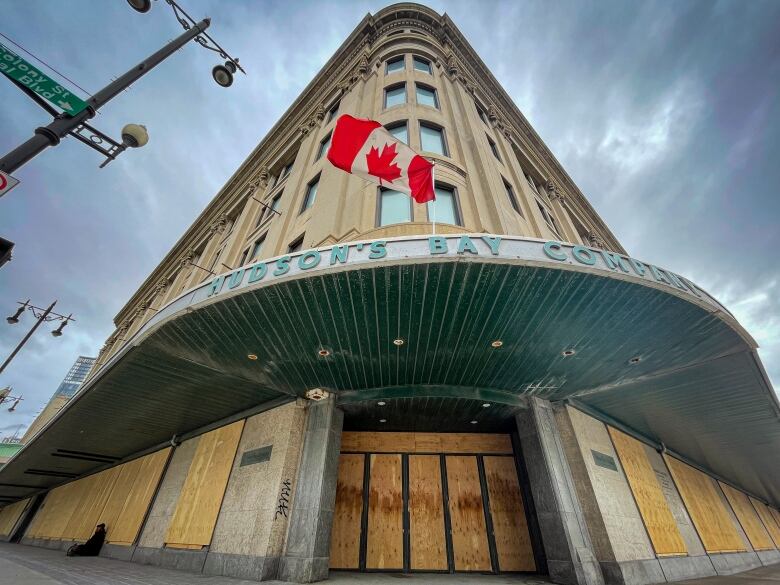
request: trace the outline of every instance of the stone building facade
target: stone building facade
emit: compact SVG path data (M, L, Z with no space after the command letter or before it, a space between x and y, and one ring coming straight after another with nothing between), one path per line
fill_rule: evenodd
M780 443L779 406L747 332L717 300L684 276L629 257L448 16L415 4L395 4L365 18L116 316L116 326L83 388L0 473L0 536L58 549L86 536L99 520L108 524L107 556L215 575L308 582L326 579L330 570L417 572L542 573L561 584L647 584L736 571L780 561L780 473L772 463ZM335 169L325 157L336 119L344 113L377 121L436 164L436 204L423 205ZM105 422L101 429L84 428L90 416Z

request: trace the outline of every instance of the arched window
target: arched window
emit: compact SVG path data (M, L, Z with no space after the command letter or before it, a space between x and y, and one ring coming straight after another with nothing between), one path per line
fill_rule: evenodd
M439 104L436 89L422 84L415 84L416 90L416 101L418 105L423 105L439 109Z
M457 192L455 188L450 186L440 184L436 184L435 189L436 200L427 202L427 212L429 221L439 223L445 223L457 225L462 225L462 221L457 196Z
M448 156L448 151L444 131L441 127L425 122L420 122L420 139L421 149L426 152L436 153L444 156Z
M399 223L406 223L412 221L412 199L408 194L380 187L378 197L377 226L382 226Z
M428 74L432 74L431 62L425 58L414 55L413 60L413 66L415 70L423 72Z
M398 105L405 104L407 100L406 95L406 84L398 84L386 88L385 91L384 107L389 108Z
M401 54L401 56L390 59L386 62L386 74L390 74L399 71L403 71L405 67L405 56Z
M408 145L409 142L408 137L408 126L407 121L403 121L397 122L387 125L386 128L391 135Z

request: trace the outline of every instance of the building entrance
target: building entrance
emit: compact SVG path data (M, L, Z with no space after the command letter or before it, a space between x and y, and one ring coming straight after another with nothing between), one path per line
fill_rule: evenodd
M330 568L369 571L484 572L534 572L536 568L521 487L521 479L509 435L450 433L395 433L343 432L330 553Z

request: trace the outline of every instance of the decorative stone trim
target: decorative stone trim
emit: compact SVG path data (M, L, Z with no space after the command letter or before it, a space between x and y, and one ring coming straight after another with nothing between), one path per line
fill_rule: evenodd
M565 197L555 182L549 179L545 185L548 197L552 201L560 201L562 204L565 200Z

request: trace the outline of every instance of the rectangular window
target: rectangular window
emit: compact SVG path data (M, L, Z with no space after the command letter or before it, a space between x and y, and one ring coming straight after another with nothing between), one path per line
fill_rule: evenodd
M442 129L421 123L420 128L420 137L421 147L423 151L440 154L446 156L447 152L446 145Z
M408 127L406 122L401 123L397 123L387 128L388 132L397 139L408 145Z
M418 71L425 72L425 73L432 74L431 66L430 61L418 56L414 56L413 60L414 64L414 69Z
M535 182L530 175L526 175L526 179L528 183L534 192L538 193L538 190Z
M290 173L293 166L293 162L290 162L282 168L274 185L281 183Z
M501 158L498 151L496 143L488 136L487 139L492 152L496 159L500 161L501 163Z
M255 227L260 226L265 220L269 220L277 214L272 211L278 211L279 203L283 193L278 193L273 199L270 204L262 205Z
M304 235L302 235L288 246L288 253L294 253L301 250L303 246Z
M482 121L485 125L489 127L490 126L488 117L484 109L475 102L475 105L479 116Z
M242 266L246 264L247 259L249 252L249 250L248 249L243 252L241 259L239 263L239 266Z
M385 108L388 108L406 103L406 87L405 84L402 85L395 86L385 89Z
M264 235L257 240L256 240L254 244L248 257L249 261L253 261L257 259L261 252L265 239L266 235Z
M321 159L327 152L330 146L331 138L332 134L329 133L327 137L321 141L316 159L317 160Z
M555 218L553 216L541 202L537 200L537 204L542 215L547 225L554 234L560 238L560 232L557 225Z
M329 111L328 114L327 123L331 122L337 115L339 110L340 105L340 101L337 101Z
M404 70L405 65L404 60L404 56L400 56L389 60L386 63L386 74Z
M306 193L303 205L301 212L302 212L310 208L315 202L318 188L319 178L319 174L316 178L307 185Z
M418 105L424 105L436 108L439 108L437 96L435 89L426 87L416 83L416 98Z
M404 193L388 189L381 188L379 192L379 226L383 226L393 224L411 222L412 218L412 200L410 196Z
M278 195L274 197L271 203L270 207L272 211L277 212L278 212L281 196L282 198L282 193L279 193ZM274 215L276 215L275 212Z
M523 215L512 187L505 179L503 182L507 196L514 210L523 217Z
M460 217L458 211L455 191L452 187L437 186L435 188L436 200L427 202L427 211L429 221L440 223L445 223L457 225L461 225Z

